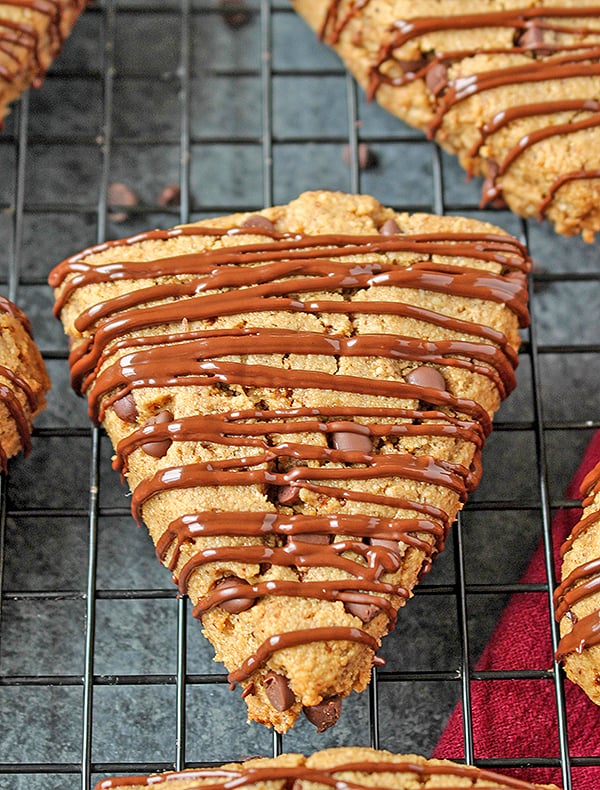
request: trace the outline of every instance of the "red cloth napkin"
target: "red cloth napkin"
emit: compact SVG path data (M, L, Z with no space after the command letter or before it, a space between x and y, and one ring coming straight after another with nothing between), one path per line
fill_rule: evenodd
M475 758L502 758L559 757L557 716L553 681L545 679L476 680L471 683L474 750ZM552 660L547 593L516 593L511 597L476 667L479 671L496 670L550 669ZM579 687L565 679L565 690L570 755L600 757L600 708L590 701ZM435 758L464 758L462 709L460 703L452 714L434 753ZM579 487L584 477L600 459L600 431L596 431L590 443L581 464L566 492L568 499L581 499ZM581 509L560 510L552 520L555 567L559 567L558 557L560 546L580 516ZM573 790L600 790L600 766L577 766L572 768ZM562 784L560 768L537 768L500 771L533 782ZM525 583L546 583L543 548L540 544L521 580Z

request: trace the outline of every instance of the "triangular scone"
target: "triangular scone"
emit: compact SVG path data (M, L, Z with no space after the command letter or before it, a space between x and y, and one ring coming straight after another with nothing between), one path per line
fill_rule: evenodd
M40 85L48 68L53 60L58 54L65 39L70 32L85 5L84 0L19 0L19 2L0 0L0 129L2 125L2 120L9 110L8 105L29 87Z
M521 244L490 225L460 218L398 215L369 197L313 191L284 206L215 219L166 231L155 231L90 248L60 264L49 277L56 290L56 309L72 341L70 358L74 387L88 396L91 419L103 422L116 447L115 468L125 475L133 492L132 513L148 526L161 560L171 568L182 592L187 592L232 682L242 684L250 718L286 731L303 710L320 731L338 720L341 698L367 685L378 645L416 582L442 547L449 526L480 474L480 450L500 401L513 387L520 326L527 324L526 275L530 263Z
M582 688L592 701L600 706L600 463L598 463L583 480L581 488L583 512L580 518L561 548L563 562L561 571L562 581L555 593L556 618L560 623L561 640L558 647L557 659L563 661L567 676Z
M293 0L294 8L338 54L368 94L389 111L421 130L457 156L468 173L484 176L482 204L505 201L514 212L526 217L549 217L558 232L569 235L580 233L589 241L600 228L600 5L591 3L507 2L501 0L356 0Z
M8 459L23 450L27 455L31 448L30 438L33 418L46 407L45 395L51 386L42 357L33 339L30 322L24 313L14 304L4 297L0 296L0 469L6 472Z
M201 768L148 776L134 776L110 778L98 782L94 790L140 790L149 786L162 786L164 782L173 790L190 790L209 786L216 790L230 786L229 783L257 790L322 790L333 787L345 787L393 790L418 790L460 788L496 790L559 790L555 785L538 785L472 766L462 765L446 760L427 760L415 754L404 755L363 747L344 747L324 750L305 757L299 754L283 754L275 758L255 758L242 763L233 763L214 768Z

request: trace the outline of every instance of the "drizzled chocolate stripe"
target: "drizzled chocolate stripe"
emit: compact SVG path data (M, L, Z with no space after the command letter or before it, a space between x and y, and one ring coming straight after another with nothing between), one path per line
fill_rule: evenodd
M137 521L141 523L141 509L148 500L159 493L175 489L183 489L201 486L227 486L270 485L281 486L293 484L322 492L328 492L331 496L344 499L381 504L397 508L403 506L404 501L393 496L369 494L365 492L350 491L334 486L317 486L311 480L342 480L402 477L421 482L444 486L458 494L463 502L467 497L469 472L465 467L425 456L418 457L393 455L367 456L361 453L339 451L339 460L345 459L350 463L365 463L365 468L347 467L319 468L296 466L283 473L277 473L262 469L252 469L248 468L263 463L269 458L258 456L247 456L237 459L229 459L228 463L241 467L248 467L246 471L235 471L221 470L221 462L216 461L162 469L152 477L139 483L132 495L132 512ZM273 461L277 454L273 453Z
M507 267L527 271L527 250L515 237L485 233L454 233L400 234L391 236L336 234L309 235L281 233L261 227L260 234L271 239L268 260L291 259L296 256L309 257L308 249L315 248L315 257L321 257L324 250L333 256L378 253L391 251L406 252L418 252L423 255L454 255L492 261ZM105 242L89 247L66 259L56 266L49 276L49 284L55 288L61 286L67 277L97 269L104 275L99 282L121 279L135 279L138 266L151 277L173 273L193 273L199 270L192 268L202 262L196 254L173 256L152 261L111 263L94 267L84 262L87 257L115 248L132 246L148 241L164 241L181 237L213 237L234 236L250 232L247 228L233 228L226 230L195 225L188 225L165 230L146 231L133 236ZM246 244L241 246L202 251L202 256L210 256L213 263L226 262L240 264L264 260L265 244ZM64 302L59 297L54 314L59 314ZM256 252L256 257L249 257Z
M228 680L232 683L238 683L248 679L256 670L263 666L274 653L281 650L312 642L325 641L347 641L365 645L375 653L379 646L378 640L363 630L356 627L336 626L307 629L273 635L263 642L257 651L243 662L240 668L228 674Z
M240 766L239 768L193 769L149 776L114 777L103 780L97 785L96 790L109 790L123 786L139 785L146 786L179 780L198 781L197 787L207 790L232 790L252 784L263 786L270 782L281 782L286 787L294 786L295 781L327 786L339 790L372 788L382 790L387 786L373 782L372 776L379 773L406 774L414 776L417 782L433 777L463 778L484 783L486 790L538 790L539 786L525 781L476 767L447 762L437 762L408 760L388 761L386 753L378 753L377 761L360 761L348 762L326 768L309 768L305 766L281 766L276 763L267 767ZM436 781L436 790L453 790L456 786L455 782L446 786ZM348 773L366 775L365 781L359 776L349 779ZM343 778L337 778L335 774L344 774Z
M273 267L269 265L258 270L238 267L209 276L203 281L196 280L149 286L114 298L90 308L79 316L75 324L77 330L83 332L99 320L151 301L191 297L203 291L208 292L223 288L236 289L244 288L243 293L228 293L229 299L237 304L241 300L272 297L308 291L367 288L373 286L392 286L409 289L423 289L471 298L480 298L507 304L519 317L522 327L526 324L525 284L522 277L504 277L490 272L424 263L416 263L404 269L389 266L389 271L374 273L370 266L365 266L367 273L362 273L363 266L359 265L349 270L347 265L340 267L329 261L321 261L322 276L296 277L290 282L279 278L313 274L311 263L302 260ZM207 304L213 304L215 299L223 298L219 295L198 297ZM343 271L336 276L336 268Z
M587 616L577 619L571 608L577 603L600 592L600 558L595 557L574 568L557 588L554 594L555 620L559 621L566 616L572 623L572 629L562 637L559 643L555 660L562 661L571 653L582 653L586 648L600 643L600 609L595 610ZM561 548L562 557L573 547L575 541L600 521L600 510L596 510L580 519ZM597 464L584 479L581 486L584 507L591 505L598 492L600 481L600 464Z
M566 99L554 101L526 104L508 108L499 112L489 121L483 124L480 131L481 137L469 152L469 157L475 157L488 137L516 120L534 116L568 112L600 112L600 102L592 99Z
M529 63L490 71L466 77L461 77L449 82L448 88L440 100L433 117L428 126L429 137L434 137L448 111L455 105L476 94L499 87L518 83L535 82L542 82L600 75L600 63L590 61L600 58L600 46L592 50L580 53L542 61L533 61Z
M379 581L370 581L361 576L356 580L346 579L338 581L323 580L316 582L304 580L296 582L285 580L273 580L254 585L229 583L226 588L219 588L198 603L192 610L193 616L199 618L212 608L236 599L255 600L264 596L306 597L329 601L338 601L369 606L375 605L387 615L389 631L395 627L397 612L390 600L376 594L393 595L407 600L410 596L409 591L399 586Z
M249 512L244 514L244 519L240 522L239 513L210 511L181 517L170 524L157 543L157 556L172 572L178 563L181 546L192 538L230 535L251 537L273 535L288 538L308 533L318 535L346 535L357 537L397 540L429 553L435 548L440 552L449 527L447 515L439 509L426 504L405 501L405 508L435 516L442 524L423 518L400 519L339 513L334 515L319 516L301 515L285 515L272 512ZM421 538L418 533L432 535L435 539L433 546ZM170 559L166 561L167 553L172 550L174 540L176 544Z
M197 415L163 423L146 423L119 442L113 467L124 475L128 469L128 458L131 452L150 441L202 441L239 447L244 446L253 446L267 449L266 437L273 434L320 433L327 438L339 431L351 430L357 425L352 421L342 421L333 417L395 419L417 420L417 424L405 422L389 424L373 422L359 424L373 438L390 438L404 436L439 436L458 437L474 444L479 451L483 445L484 435L478 422L458 420L438 411L426 411L411 409L344 407L326 408L284 409L268 411L249 410L242 412L217 415ZM279 421L282 417L301 418L294 421ZM328 418L326 422L307 418L317 417ZM253 423L239 423L243 419L252 419Z

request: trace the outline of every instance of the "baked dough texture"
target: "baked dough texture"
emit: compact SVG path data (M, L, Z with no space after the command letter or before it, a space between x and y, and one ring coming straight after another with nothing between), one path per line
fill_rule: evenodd
M306 757L299 754L283 754L275 758L255 758L242 763L231 763L216 769L195 769L141 777L133 776L101 780L94 790L138 790L150 786L162 786L165 781L172 790L188 790L209 786L216 788L224 788L229 780L257 790L285 790L292 787L296 790L320 790L324 788L353 786L357 788L385 788L389 790L425 790L437 788L485 788L489 790L558 790L555 785L539 785L507 777L491 771L437 759L427 760L417 755L402 755L364 747L345 747L323 750Z
M50 389L50 382L40 353L32 337L30 324L24 313L15 305L4 297L0 296L0 469L6 473L8 459L23 450L27 455L31 448L31 432L33 418L46 407L45 393Z
M60 51L62 44L74 25L85 4L84 0L8 0L4 2L0 1L0 126L9 109L8 105L31 86L39 87L48 68Z
M591 242L600 224L600 4L588 1L546 0L537 3L512 0L292 0L296 10L338 54L369 96L407 123L421 129L451 153L456 154L469 175L483 175L482 205L504 201L514 212L525 217L548 217L559 233L570 235L580 233Z
M283 206L204 221L166 231L154 231L89 248L58 265L50 276L59 315L72 343L70 362L74 388L88 398L91 419L103 422L116 448L114 467L129 480L134 518L146 523L161 559L172 571L182 593L188 593L231 683L241 683L250 718L285 732L302 712L322 731L338 720L342 697L366 687L382 636L394 625L396 613L444 543L451 522L480 475L480 454L495 410L514 385L520 327L528 324L526 282L529 260L520 242L489 224L460 218L397 214L368 196L312 191Z
M595 704L600 705L600 462L583 480L581 488L583 510L581 517L560 549L563 559L561 574L562 580L555 593L555 613L560 625L561 640L558 647L557 658L563 661L566 674L572 681L580 686Z

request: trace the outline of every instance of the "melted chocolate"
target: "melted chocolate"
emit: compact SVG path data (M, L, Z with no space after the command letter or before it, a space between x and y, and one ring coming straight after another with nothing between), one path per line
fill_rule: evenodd
M3 5L26 9L48 17L48 24L44 35L49 41L48 51L43 58L40 43L40 36L36 28L28 22L0 16L0 48L13 61L19 70L11 71L7 68L0 69L0 79L12 84L21 74L21 59L18 52L23 49L29 51L33 69L32 84L39 85L49 63L59 52L64 40L62 21L64 10L70 7L81 9L84 4L83 0L3 0Z
M283 787L300 787L296 782L309 782L315 785L327 786L336 790L345 790L349 787L360 789L368 785L361 780L360 773L369 775L368 787L378 790L387 786L373 782L373 774L384 773L398 773L412 775L417 786L430 777L440 777L434 781L437 790L449 790L456 785L452 780L459 778L469 779L474 783L478 780L482 781L488 790L537 790L538 786L522 780L471 766L448 762L418 762L407 760L390 762L383 753L377 761L360 761L335 765L329 768L311 768L304 766L282 766L276 763L269 767L246 765L208 769L190 769L178 772L171 772L160 775L115 777L103 780L96 785L96 790L111 790L118 787L138 785L147 786L180 780L190 781L199 780L197 785L192 784L187 787L201 787L207 790L231 790L249 785L265 786L270 782L280 782ZM335 776L343 773L359 774L351 780ZM449 785L440 784L444 776L448 778Z
M10 386L6 384L0 384L0 400L4 405L15 424L23 450L26 456L31 450L31 425L24 407L15 393L15 389L20 391L24 397L31 412L35 412L39 404L38 396L32 389L27 381L6 366L0 365L0 376L10 382ZM0 296L0 311L9 315L19 321L27 333L31 335L31 325L25 314L14 304L4 296ZM8 457L4 448L0 446L0 469L6 473Z
M164 466L136 486L132 500L133 515L141 522L145 503L161 493L205 486L258 486L271 493L272 511L185 513L166 527L156 546L157 555L176 574L180 592L186 593L192 573L209 562L239 562L293 568L299 577L251 583L230 575L198 601L193 611L198 618L217 605L236 617L264 596L308 597L377 609L393 626L398 605L410 592L388 578L399 570L404 552L419 551L424 573L446 540L450 516L440 508L385 493L374 494L351 486L354 480L403 478L450 489L463 501L481 477L480 450L491 427L489 415L477 402L450 394L434 366L467 370L487 378L503 398L515 385L516 352L499 331L475 322L452 317L409 303L368 300L354 294L391 286L496 302L514 312L523 327L527 322L525 275L531 265L521 244L509 237L490 234L402 234L366 236L281 234L268 222L258 228L266 240L139 262L125 260L93 266L87 257L105 250L182 236L242 235L243 227L224 230L195 226L152 232L92 247L58 265L49 277L58 292L55 310L57 316L80 288L125 280L132 284L126 292L91 307L74 320L82 337L70 353L73 386L88 397L91 418L99 421L114 403L117 416L130 421L137 416L120 407L136 388L187 386L249 388L287 388L359 393L413 401L413 408L339 406L235 411L145 421L117 445L114 467L126 476L131 453L148 447L168 451L172 444L190 442L239 448L235 457ZM392 334L361 334L349 337L260 326L260 314L267 311L405 316L459 333L466 339L428 341ZM406 361L433 373L408 380L389 380L233 361L230 355L293 355L298 348L305 354L329 357L381 357ZM339 626L273 635L228 676L231 682L245 682L278 649L317 640L342 640L364 644L374 652L379 644L364 628ZM456 438L475 447L471 469L426 455L414 456L394 451L396 436ZM343 513L311 517L300 512L304 490L332 499L382 505L407 514L392 518ZM188 322L238 314L257 314L257 326L223 329L187 329ZM256 543L188 551L196 539L214 536L254 537ZM313 582L303 576L317 566L340 569L344 579ZM394 253L413 253L414 262L403 267L382 256ZM437 256L464 256L473 266L449 266ZM294 433L322 436L319 443L293 442ZM344 295L344 300L313 297L315 291ZM183 547L188 558L180 568ZM475 267L479 261L495 271Z
M382 84L399 88L417 79L425 80L435 105L432 118L428 127L428 135L434 139L439 133L446 115L453 107L473 95L502 86L600 75L600 26L590 26L589 21L600 17L600 6L560 7L535 6L480 13L423 17L395 21L369 70L368 97L373 98ZM585 99L570 99L534 103L505 109L482 125L480 139L468 154L473 160L487 138L499 129L519 119L536 115L548 116L567 111L593 113L588 117L554 125L545 122L542 128L521 138L505 155L492 179L483 192L482 205L502 195L501 183L497 182L526 149L552 136L563 136L600 125L598 101ZM514 45L508 48L486 48L440 53L432 57L415 60L407 71L399 50L408 42L435 32L458 30L472 30L491 27L514 28ZM455 62L481 53L528 56L530 61L448 80L447 67ZM329 4L320 37L335 47L343 30L368 4L368 0L351 4L349 9L341 15L338 0L332 0ZM538 207L540 219L550 206L558 189L564 184L574 180L600 178L600 171L582 169L562 176L553 183ZM550 44L544 41L544 32L580 37L597 37L595 41ZM582 25L571 27L561 24L561 19L582 18Z
M582 653L586 648L600 643L600 610L596 610L584 617L577 617L571 608L576 604L600 592L600 558L594 558L577 566L562 582L557 588L554 594L555 617L558 622L564 617L568 618L572 625L572 629L561 638L556 655L557 660L563 660L572 652ZM597 510L580 519L560 549L563 557L573 546L575 540L600 521L600 510ZM600 486L600 464L597 464L583 480L581 488L584 508L590 505Z

